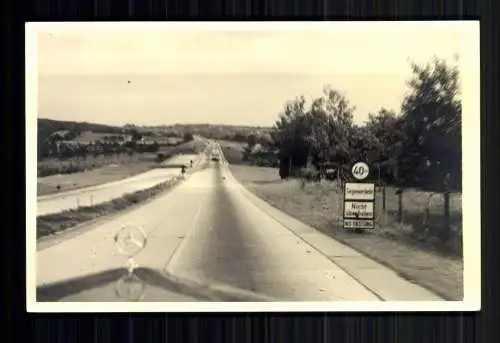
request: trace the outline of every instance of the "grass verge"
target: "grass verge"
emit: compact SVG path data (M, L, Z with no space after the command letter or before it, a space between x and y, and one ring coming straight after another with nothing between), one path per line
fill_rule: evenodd
M178 176L167 181L146 189L124 195L118 198L93 206L89 206L63 211L59 213L45 215L37 217L37 239L50 235L56 234L80 224L94 220L101 217L111 215L136 205L152 199L156 196L166 191L171 189L182 181L182 177ZM200 170L206 167L206 163L196 167L193 172Z
M39 162L39 173L41 168L51 168L55 170L62 170L73 163L77 168L75 172L69 173L61 173L37 178L37 196L59 193L121 180L130 177L134 176L155 168L181 168L182 164L178 163L168 164L169 160L177 160L177 154L188 155L197 155L205 149L206 145L203 141L192 141L183 143L175 147L169 147L169 149L165 154L169 156L162 162L157 161L157 155L150 153L136 154L132 156L111 157L107 156L100 156L84 161L75 159L71 161L61 161L54 159L49 159Z
M76 157L66 159L52 158L46 158L42 159L37 162L37 176L41 178L61 174L72 174L95 169L111 165L122 165L142 163L150 163L154 162L156 155L155 153L135 153L131 155L122 153L118 155L107 155L87 156L86 158Z
M117 181L140 174L156 167L155 163L149 162L137 162L139 163L118 164L114 164L86 171L69 174L58 174L37 179L37 194L38 196L58 193L97 185Z
M423 242L414 236L412 228L412 221L408 221L401 225L396 225L389 217L378 229L358 234L343 230L341 221L342 197L334 188L333 184L309 184L302 190L299 180L284 181L280 180L277 169L236 165L232 165L231 170L235 178L256 195L273 206L373 259L391 268L407 279L411 280L433 291L448 300L458 301L463 299L463 260L462 255L427 242ZM404 206L407 213L414 216L410 218L422 216L422 201L415 190L406 195ZM387 205L390 218L390 210L393 202L392 196L388 196ZM459 201L452 206L452 211L456 212ZM440 212L438 207L433 212ZM439 207L437 202L434 206ZM405 220L410 217L406 215Z

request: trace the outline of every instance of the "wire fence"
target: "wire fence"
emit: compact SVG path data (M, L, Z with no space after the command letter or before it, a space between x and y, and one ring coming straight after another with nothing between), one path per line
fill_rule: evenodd
M433 192L421 190L414 188L401 188L386 183L380 176L380 169L375 167L371 177L366 181L375 183L375 230L382 232L390 236L403 234L422 241L447 241L453 250L461 251L462 243L462 197L460 192ZM346 182L356 182L348 165L331 165L313 173L305 167L301 172L301 187L304 191L309 183L325 184L330 191L335 193L331 208L336 214L337 220L341 224L343 216L343 198L344 186Z

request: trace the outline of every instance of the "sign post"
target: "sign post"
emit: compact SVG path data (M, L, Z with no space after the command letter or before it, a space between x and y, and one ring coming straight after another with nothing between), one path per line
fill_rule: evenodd
M356 162L351 171L354 178L360 181L356 182L346 182L344 185L343 221L344 229L353 229L357 230L366 229L374 229L375 215L375 184L371 182L363 182L368 177L370 170L369 166L363 162Z

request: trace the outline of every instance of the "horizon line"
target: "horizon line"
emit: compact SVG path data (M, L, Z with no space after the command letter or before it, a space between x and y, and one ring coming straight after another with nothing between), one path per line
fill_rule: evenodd
M272 128L274 125L262 125L240 124L234 124L212 123L205 123L201 122L191 123L179 123L179 122L171 124L136 124L132 123L118 124L108 124L96 122L89 121L85 121L65 120L46 117L37 117L37 120L48 120L62 122L68 122L82 124L90 124L106 126L110 126L120 128L127 126L133 126L147 128L151 128L167 126L190 126L201 125L220 126L237 127L260 128Z

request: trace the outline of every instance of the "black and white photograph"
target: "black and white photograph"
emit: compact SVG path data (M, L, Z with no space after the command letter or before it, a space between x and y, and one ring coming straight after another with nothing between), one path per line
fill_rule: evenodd
M314 311L472 311L480 309L481 289L479 21L366 22L316 22L36 23L26 23L26 130L27 308L29 312L91 312Z

